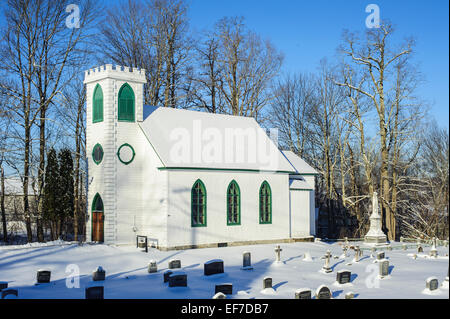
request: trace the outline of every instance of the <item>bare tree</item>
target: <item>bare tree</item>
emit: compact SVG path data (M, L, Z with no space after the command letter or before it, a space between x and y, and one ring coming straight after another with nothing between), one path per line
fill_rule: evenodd
M61 90L71 79L68 75L67 70L78 67L86 49L83 45L85 38L89 33L88 27L93 17L93 2L89 0L83 1L79 17L79 28L68 28L65 23L67 16L66 8L70 1L40 0L36 1L18 0L9 0L4 14L7 25L2 43L1 56L3 62L1 68L5 73L5 80L0 84L4 93L16 100L8 111L16 118L16 124L22 126L24 147L23 170L24 209L26 218L28 242L32 240L31 215L29 211L28 192L31 164L32 130L36 124L39 129L39 153L37 177L37 197L39 202L36 222L37 226L37 237L39 241L43 241L43 232L41 220L42 206L40 194L43 189L46 146L46 124L48 110Z

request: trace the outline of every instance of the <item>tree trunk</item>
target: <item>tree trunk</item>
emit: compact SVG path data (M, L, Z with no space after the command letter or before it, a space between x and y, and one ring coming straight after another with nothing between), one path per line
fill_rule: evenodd
M7 229L6 215L5 206L5 182L4 184L5 179L4 170L2 166L1 169L1 192L0 203L0 207L2 218L3 237L3 241L6 243L8 242Z

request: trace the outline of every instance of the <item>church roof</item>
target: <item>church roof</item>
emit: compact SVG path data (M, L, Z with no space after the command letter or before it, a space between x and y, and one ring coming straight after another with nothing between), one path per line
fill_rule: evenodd
M300 157L293 152L285 150L281 152L283 153L283 154L297 173L302 174L309 174L318 175L319 173L313 168L308 164Z
M162 162L164 168L239 170L264 171L271 171L291 173L296 173L294 168L256 121L255 118L202 112L164 107L144 106L144 120L140 125L146 136Z
M299 179L290 179L289 182L289 188L292 190L313 190L313 189L305 180Z

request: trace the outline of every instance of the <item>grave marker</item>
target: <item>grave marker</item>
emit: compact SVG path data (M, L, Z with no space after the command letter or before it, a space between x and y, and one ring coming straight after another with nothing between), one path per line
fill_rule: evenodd
M220 292L216 293L212 298L213 299L226 299L226 295L224 293Z
M223 283L225 284L215 285L215 292L216 294L220 292L226 295L232 295L232 284L230 283Z
M51 276L51 272L50 270L42 269L37 271L37 283L49 283L50 281Z
M311 289L307 288L302 288L295 291L295 299L310 299L312 298L312 294Z
M104 269L100 266L99 266L93 271L92 280L95 281L104 281L105 279L106 273Z
M327 286L323 285L321 285L321 286L317 288L315 295L316 295L316 299L331 299L332 297L331 291L330 290Z
M13 296L18 297L18 291L17 289L13 289L9 288L11 289L5 289L1 291L1 298L4 299L8 299L10 298L6 296L15 295Z
M219 259L214 259L204 263L204 275L208 276L211 275L222 273L224 273L224 265L223 260Z
M181 271L176 271L169 275L169 287L187 287L187 275L185 272Z
M8 287L8 282L0 282L0 291L4 290L2 289L7 289Z
M270 288L272 288L272 278L270 277L264 277L263 282L263 289Z
M178 260L170 260L168 266L169 269L176 269L181 268L181 261L177 259Z
M337 274L336 279L339 284L345 284L350 282L351 278L351 272L347 270L341 270L337 272Z
M169 277L173 272L171 270L167 270L163 273L164 283L165 283L169 281Z
M438 289L438 279L435 277L429 277L426 281L426 288L430 290L431 291Z
M85 289L85 299L104 299L104 287L102 286L93 286Z
M148 265L148 273L156 273L157 271L157 262L153 260L151 260Z
M331 252L328 250L326 254L323 258L325 259L325 264L322 269L327 273L332 272L332 270L330 266L329 265L330 258L332 257Z
M380 260L379 269L379 276L382 278L389 275L389 261L385 259L381 261Z
M277 245L275 249L276 257L276 262L280 262L281 261L280 258L280 254L282 250L280 247L280 245Z
M244 252L243 255L243 267L240 269L245 270L250 270L254 268L251 265L251 253L249 252Z

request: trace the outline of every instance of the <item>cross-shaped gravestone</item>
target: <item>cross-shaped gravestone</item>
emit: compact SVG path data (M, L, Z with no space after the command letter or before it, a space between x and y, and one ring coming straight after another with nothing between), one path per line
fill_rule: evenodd
M280 245L277 245L275 249L276 257L276 262L280 262L280 254L282 250L280 247Z
M326 272L328 273L333 271L332 270L329 265L330 258L332 257L331 252L328 250L323 258L325 259L325 264L322 269Z

